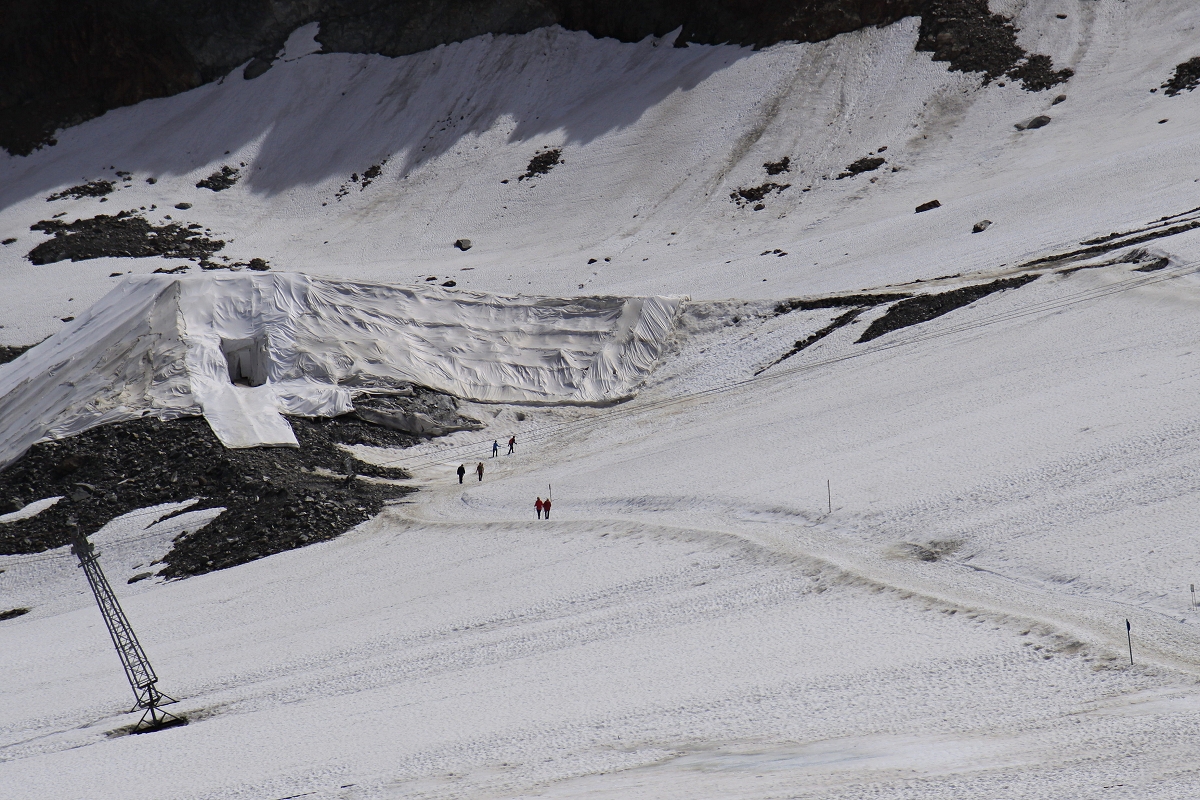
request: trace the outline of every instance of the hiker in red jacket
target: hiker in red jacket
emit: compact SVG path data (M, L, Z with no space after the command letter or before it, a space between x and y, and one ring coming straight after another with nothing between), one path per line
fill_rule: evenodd
M538 519L541 519L544 507L544 503L540 496L536 499L535 507Z
M515 443L515 435L510 438L508 442L508 449L507 454L512 455L514 451Z
M477 465L476 470L478 477L479 482L481 482L483 477L484 471L484 466L482 462L479 462Z
M551 499L546 499L543 503L543 510L545 515L545 519L549 520L549 516L551 505Z

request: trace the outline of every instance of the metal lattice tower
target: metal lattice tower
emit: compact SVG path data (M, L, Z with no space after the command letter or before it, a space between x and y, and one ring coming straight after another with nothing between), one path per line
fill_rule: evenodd
M99 564L94 547L75 525L72 531L72 552L77 556L97 602L136 699L131 712L144 708L144 714L134 730L154 729L170 724L183 724L185 720L161 710L160 706L177 702L157 689L157 676L120 605Z

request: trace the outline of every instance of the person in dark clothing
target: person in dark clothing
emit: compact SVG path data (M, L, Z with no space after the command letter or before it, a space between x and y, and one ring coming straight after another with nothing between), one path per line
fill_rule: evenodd
M543 503L543 510L545 515L545 519L549 519L551 504L550 499L546 499Z
M508 442L508 449L507 454L511 456L514 452L515 442L515 435L510 438Z
M466 472L465 465L460 464L457 470L458 479L460 484L462 484Z
M483 477L484 471L484 466L482 462L477 463L476 471L478 476L478 480L481 482Z
M535 507L537 514L537 518L541 519L544 506L543 500L539 496L536 501Z
M492 448L492 458L497 457L499 452L499 447L498 440L494 440Z

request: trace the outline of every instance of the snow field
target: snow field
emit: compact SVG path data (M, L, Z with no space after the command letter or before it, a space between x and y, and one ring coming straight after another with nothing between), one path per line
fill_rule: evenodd
M32 267L30 224L63 210L70 218L148 205L230 241L222 254L336 279L399 283L452 278L465 289L506 294L691 295L664 358L636 399L612 408L469 406L489 427L402 452L360 451L414 470L421 492L339 539L186 581L124 583L160 555L178 520L138 533L155 515L114 525L100 555L163 681L194 723L150 736L105 736L127 723L128 692L81 576L64 555L0 558L0 604L35 609L4 624L0 663L0 797L339 798L1171 798L1195 795L1200 629L1186 589L1197 577L1196 299L1200 238L1187 232L1148 245L1172 261L1163 281L1133 288L1129 263L1051 276L865 344L854 343L881 307L750 381L753 374L838 315L837 309L768 316L776 300L836 292L938 290L1004 277L1020 263L1197 207L1197 95L1150 94L1194 49L1195 4L1010 0L1023 45L1076 70L1062 102L953 73L912 50L918 22L765 51L618 43L555 30L474 40L406 58L306 54L246 83L239 78L113 113L63 133L59 146L0 163L0 234L20 241L0 250L0 342L31 343L108 291L110 271L144 272L175 261L106 259ZM112 165L135 176L105 203L43 199ZM761 212L735 207L728 192L769 180L761 165L789 155L795 166ZM247 163L242 179L220 195L193 186L222 164ZM838 170L886 144L887 169L837 181ZM563 162L546 175L518 181L535 152L561 146ZM554 520L533 520L533 498L553 484ZM484 460L485 481L458 486L454 467ZM488 460L490 442L517 433L517 455ZM1123 621L1132 620L1137 667L1127 667ZM1048 127L1017 133L1012 124L1046 112ZM381 174L366 188L348 181L378 163ZM916 216L914 206L937 197L944 207Z
M313 790L322 797L522 796L547 789L567 797L586 776L621 771L621 787L641 778L634 796L652 796L666 781L678 791L723 783L737 796L761 796L763 762L773 762L771 783L845 791L866 773L883 784L923 772L973 773L1046 762L1043 747L1055 745L1056 767L1090 775L1098 752L1068 742L1082 731L1107 742L1115 725L1111 703L1137 687L1156 687L1156 695L1124 702L1168 701L1152 713L1183 723L1197 713L1171 707L1171 679L1149 673L1093 672L1077 658L1044 659L983 618L973 620L841 583L840 576L729 538L645 525L518 522L432 525L389 513L348 537L235 569L157 588L126 601L132 619L171 636L143 636L167 688L186 698L179 708L198 721L156 736L103 739L125 694L90 598L80 594L77 610L24 624L5 657L5 674L26 677L5 689L10 698L65 695L51 687L70 684L74 715L62 709L49 720L34 702L9 722L4 787L15 798L29 785L57 796L161 797L162 786L130 786L127 771L157 767L170 773L172 797L247 797ZM35 669L30 655L64 634L62 666ZM1011 692L1032 701L1012 707ZM1058 718L1076 712L1086 724Z

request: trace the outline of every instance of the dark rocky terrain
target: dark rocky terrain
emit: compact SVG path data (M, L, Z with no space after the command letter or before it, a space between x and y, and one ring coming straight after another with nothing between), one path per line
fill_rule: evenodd
M135 211L122 211L115 215L104 215L67 222L52 219L36 222L31 229L54 235L51 239L42 242L31 249L26 257L34 264L43 265L65 260L78 261L104 257L128 257L137 258L157 256L198 259L204 263L225 246L224 240L207 238L195 222L189 226L174 222L156 226Z
M984 284L965 287L935 294L920 295L902 300L890 307L885 314L872 322L858 339L857 343L867 342L894 331L929 321L997 292L1020 287L1040 277L1036 273L1001 279Z
M32 347L34 345L18 345L14 346L0 345L0 365L14 360Z
M222 507L227 509L201 529L177 537L157 574L174 579L238 565L278 552L333 538L378 513L384 503L416 490L389 481L409 477L403 469L374 466L357 460L339 445L359 444L403 449L423 438L371 423L351 414L331 419L289 418L300 447L224 449L202 417L165 421L149 418L98 427L68 439L37 444L0 474L0 513L11 512L44 497L63 496L54 506L29 519L0 525L0 555L37 553L66 544L71 522L90 535L118 516L143 507L200 498L189 510ZM381 407L421 412L446 425L472 423L459 416L454 398L417 387L411 396L386 399ZM363 407L380 405L367 399Z
M542 175L548 174L553 167L561 163L562 148L551 148L538 153L530 160L526 172L518 177L518 181L529 179Z
M268 69L290 33L301 25L319 21L322 51L401 56L485 34L517 34L552 25L631 42L680 30L674 45L732 43L762 47L783 41L819 41L869 26L887 25L907 16L922 16L919 47L956 70L982 73L985 82L1007 76L1031 90L1042 90L1069 78L1071 70L1056 70L1048 57L1023 51L1007 18L990 13L986 0L661 0L590 2L581 0L261 0L0 0L0 147L20 155L54 143L55 132L121 106L178 93L222 77L244 63L243 79L252 79Z
M1200 86L1200 55L1178 65L1172 77L1161 86L1167 96L1174 97L1186 91L1190 92Z

